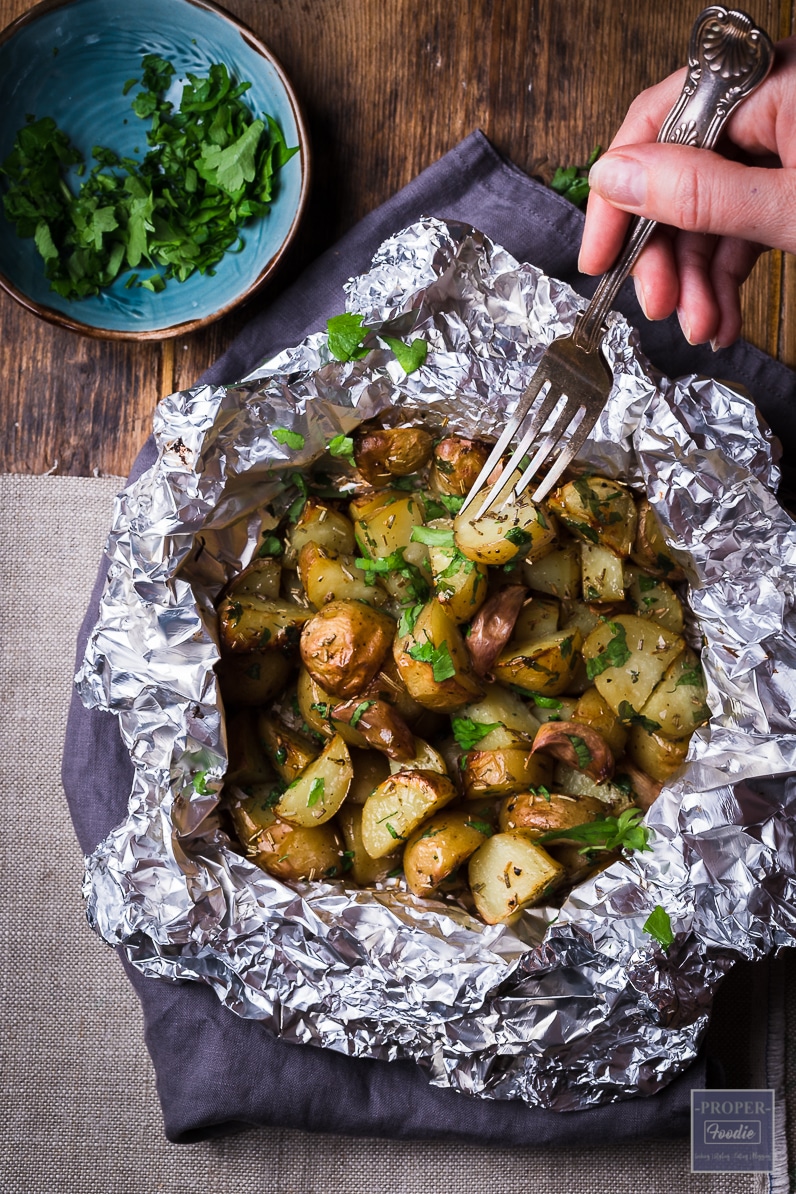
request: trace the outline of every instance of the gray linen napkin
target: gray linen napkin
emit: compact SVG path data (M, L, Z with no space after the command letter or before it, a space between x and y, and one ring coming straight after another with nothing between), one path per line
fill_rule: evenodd
M688 1134L690 1089L707 1085L704 1058L655 1096L564 1115L432 1088L414 1063L353 1059L325 1050L281 1042L255 1021L241 1020L220 1004L209 987L144 978L122 959L142 1004L167 1136L171 1141L186 1142L235 1131L253 1123L337 1133L420 1139L457 1139L488 1144L560 1144ZM522 261L530 261L587 295L596 283L576 273L583 216L567 201L532 180L499 155L480 132L474 133L355 227L244 328L227 353L203 375L202 381L233 382L282 348L323 327L325 319L343 308L343 282L366 269L381 240L425 214L465 221L481 229ZM124 817L133 773L112 715L84 709L73 694L61 775L81 848L88 853ZM617 305L641 331L642 347L655 365L670 376L707 371L745 386L755 396L764 415L786 444L792 440L794 374L743 342L715 356L709 349L688 346L673 319L656 325L644 322L631 286L624 287ZM78 662L93 624L106 568L103 564L79 638ZM154 463L156 452L151 437L135 462L133 477Z

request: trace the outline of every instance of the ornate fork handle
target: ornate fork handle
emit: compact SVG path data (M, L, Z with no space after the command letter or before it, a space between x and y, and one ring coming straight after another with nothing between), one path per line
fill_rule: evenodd
M774 49L768 35L756 26L745 13L712 5L702 12L695 23L690 39L688 73L682 92L664 122L657 140L711 149L736 106L764 80L773 63ZM614 266L603 276L587 308L577 319L573 333L576 345L592 353L602 341L604 321L619 289L632 269L656 225L656 221L634 216L626 243Z

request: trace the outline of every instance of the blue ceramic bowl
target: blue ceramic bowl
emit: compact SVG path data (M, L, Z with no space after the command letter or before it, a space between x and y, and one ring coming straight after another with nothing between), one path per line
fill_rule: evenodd
M90 164L92 146L100 144L129 156L144 157L148 124L133 114L131 103L136 91L123 95L125 81L141 77L141 58L155 52L175 65L175 83L167 98L178 98L178 81L187 71L203 76L213 62L223 62L236 78L253 83L243 99L256 114L267 112L277 120L289 145L301 148L279 172L277 193L267 215L245 225L243 251L225 254L212 277L196 274L181 284L172 278L158 295L140 287L124 289L130 270L99 295L81 300L65 300L52 291L33 239L20 239L0 208L0 284L18 301L39 316L82 333L110 339L156 339L185 334L218 318L245 299L269 277L295 234L307 195L309 178L308 141L296 98L279 64L256 36L228 13L205 0L44 0L0 33L0 162L4 161L28 115L52 117Z

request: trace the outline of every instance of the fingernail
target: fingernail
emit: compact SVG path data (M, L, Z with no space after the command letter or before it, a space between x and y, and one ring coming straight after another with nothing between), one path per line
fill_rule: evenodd
M710 341L710 347L714 353L719 352L724 347L716 337Z
M691 334L690 326L686 316L685 316L684 312L678 309L677 315L683 333L689 344L694 344Z
M647 169L634 159L615 154L597 160L591 168L589 175L589 186L595 190L605 199L621 206L637 207L645 204L647 193Z
M633 278L637 300L646 319L650 318L648 314L646 304L644 292L642 286L638 277L634 276Z

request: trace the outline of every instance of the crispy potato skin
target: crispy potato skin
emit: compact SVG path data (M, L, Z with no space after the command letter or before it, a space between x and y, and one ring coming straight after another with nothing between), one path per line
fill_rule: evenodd
M342 873L344 844L337 828L331 823L311 828L291 825L274 814L272 810L255 798L233 799L228 806L236 832L246 855L265 871L281 879L296 881L335 877Z
M326 605L306 623L302 632L300 646L302 661L313 679L328 692L340 697L351 697L361 692L377 673L390 648L395 631L395 622L389 615L358 602L336 601Z
M410 695L420 704L429 709L448 712L476 699L482 694L482 688L472 672L470 660L461 634L456 624L437 601L431 600L416 619L414 629L405 635L396 637L393 646L393 654L400 676ZM443 679L435 679L433 663L417 658L419 652L428 645L435 650L445 647L454 673Z
M357 468L370 485L377 487L388 486L393 477L410 475L426 464L431 455L433 442L431 435L422 428L412 427L385 429L369 429L356 434L354 441L354 454Z
M465 496L470 490L487 459L492 446L480 441L452 435L444 438L435 446L433 455L434 465L432 477L434 486L439 492L449 495Z
M534 792L525 792L508 797L502 803L499 815L499 826L502 831L518 828L530 831L533 836L555 830L565 830L605 816L605 806L599 801L586 796L576 797L552 792L547 796Z
M403 858L404 873L410 890L420 897L431 897L442 883L490 836L491 825L465 810L448 809L432 817L413 833L407 842Z

